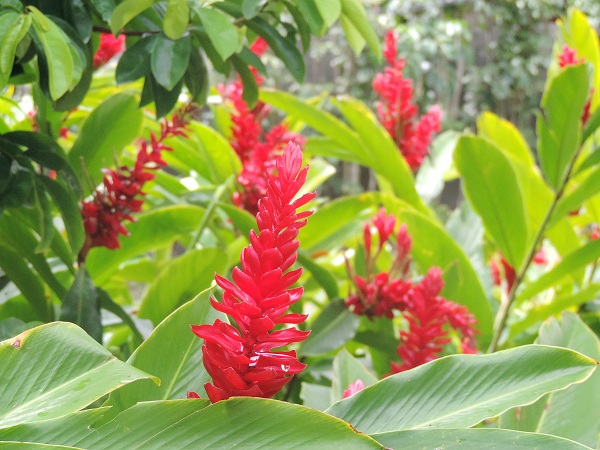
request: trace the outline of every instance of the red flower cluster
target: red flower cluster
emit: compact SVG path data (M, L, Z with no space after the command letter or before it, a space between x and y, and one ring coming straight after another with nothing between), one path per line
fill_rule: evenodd
M382 272L373 276L376 260L386 242L391 238L397 220L382 208L373 222L378 234L378 246L376 252L372 252L372 237L369 223L364 226L364 235L366 255L366 279L354 274L347 263L347 267L358 291L346 300L346 304L352 312L372 318L376 316L394 317L394 312L400 312L408 323L408 330L401 331L398 354L402 359L402 364L391 363L391 373L397 373L414 367L437 358L445 345L449 343L448 326L459 332L462 338L462 352L467 353L475 353L474 337L476 320L466 307L451 302L439 296L443 286L440 268L431 268L426 276L417 284L407 279L411 261L410 254L412 241L403 223L396 236L396 255L389 272Z
M191 105L174 114L171 121L165 119L161 124L161 130L159 135L151 134L150 141L141 138L137 144L139 148L135 164L133 168L122 166L116 170L104 168L103 189L96 190L91 201L82 201L82 212L86 234L86 239L84 245L79 254L79 260L84 261L90 249L94 247L102 246L112 250L120 247L118 239L119 234L128 235L127 231L123 225L124 220L133 221L132 213L141 211L143 201L136 197L145 195L142 189L145 182L154 179L155 175L150 172L166 165L165 161L161 158L161 151L172 151L171 147L166 146L163 142L167 138L177 136L186 136L184 129L189 122L188 116L193 110Z
M585 58L576 58L576 51L567 45L564 45L562 52L558 57L558 62L560 69L568 66L581 64L585 62ZM590 116L591 100L594 90L592 87L590 94L590 98L585 105L584 108L581 119L582 124L585 125L588 120Z
M438 106L434 106L417 121L418 107L412 103L413 93L413 87L412 80L404 78L403 73L405 60L397 56L397 41L393 31L389 30L386 34L383 53L388 65L383 73L378 73L373 82L373 89L379 94L380 100L377 104L377 114L380 121L393 139L413 171L419 168L428 152L428 147L432 139L433 133L441 131L441 111Z
M304 143L304 137L288 130L286 124L280 124L265 133L261 123L268 115L271 107L259 101L253 109L249 109L247 103L242 99L243 87L240 79L220 89L223 97L231 103L233 110L231 117L232 123L232 129L231 144L241 161L243 168L237 179L242 191L234 194L233 200L236 205L247 210L254 215L258 212L257 203L266 194L267 184L267 174L271 172L275 165L275 159L282 153L288 142L292 141L301 147ZM251 47L252 51L260 57L268 47L264 39L258 38ZM263 81L255 68L250 67L259 86Z
M125 41L125 35L121 35L116 37L109 33L102 33L100 36L100 43L93 60L94 68L96 69L108 62L110 59L123 50Z
M257 221L259 233L250 232L250 245L241 252L241 268L235 267L232 272L233 283L216 274L215 280L224 291L221 303L211 297L211 303L216 310L226 313L234 320L236 327L217 319L212 325L192 326L192 331L199 337L204 339L203 351L203 364L214 382L205 384L206 392L213 403L235 396L271 397L306 366L297 359L295 351L273 351L273 349L304 340L310 331L301 331L294 327L275 330L278 324L300 324L308 317L304 314L286 313L289 307L302 297L303 287L290 288L300 277L302 269L289 270L296 260L299 243L297 237L311 211L299 212L296 211L315 197L315 193L306 194L294 200L306 179L308 166L302 167L302 153L300 147L290 142L275 164L278 175L267 174L267 194L258 203ZM197 393L188 393L189 398L198 398Z

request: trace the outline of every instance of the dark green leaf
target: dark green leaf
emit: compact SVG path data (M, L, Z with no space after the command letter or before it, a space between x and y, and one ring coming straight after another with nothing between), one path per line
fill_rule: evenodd
M275 54L285 65L297 82L303 82L306 72L303 56L296 47L295 42L281 36L277 30L267 22L260 17L256 17L251 21L247 21L246 24L253 32L263 37L268 44L270 48Z
M130 328L134 335L138 345L141 344L144 339L131 317L121 306L114 302L107 292L100 288L96 288L98 295L98 300L100 308L108 311L114 314L118 317Z
M318 36L322 36L326 29L326 25L320 13L315 0L305 0L297 2L298 9L300 10L308 24L312 33Z
M242 0L242 13L245 19L251 19L257 15L261 10L266 3L266 0Z
M91 36L93 26L92 25L91 15L89 10L85 1L81 0L64 0L64 8L66 15L66 20L75 27L79 36L82 41L87 43ZM92 3L98 3L100 2L95 2L92 0Z
M92 280L84 267L80 267L78 271L71 287L62 301L61 314L60 320L73 323L79 326L98 342L102 344L102 328L98 298L98 294Z
M150 64L152 52L157 39L157 35L147 36L142 38L124 52L118 63L116 70L116 80L118 84L133 82L140 78L148 75L151 71L151 64Z
M302 342L298 350L298 354L302 356L313 356L325 354L340 347L353 338L359 324L359 317L348 310L342 300L333 300L324 307L319 315L310 325L311 333L307 339Z
M190 93L193 102L203 105L205 103L208 96L209 86L208 72L203 58L197 50L193 49L191 50L189 64L183 79L186 86Z
M152 93L155 104L156 114L157 119L165 116L172 111L177 103L183 84L183 78L178 82L173 89L169 91L159 84L153 75L149 75L150 83L152 89Z
M102 18L103 22L109 22L114 9L116 5L115 0L91 0L91 2L99 13Z
M178 40L174 41L162 35L159 35L153 48L151 59L151 67L154 78L166 91L172 91L181 80L188 66L191 49L191 40L189 36L185 36ZM155 101L156 99L156 91L155 93Z
M53 239L54 229L52 213L49 200L48 200L44 186L40 180L44 176L38 176L35 185L34 194L35 202L34 207L38 217L36 230L40 236L40 240L34 250L35 253L43 253L49 248Z
M249 109L253 109L258 100L258 86L255 78L251 71L249 70L247 65L237 55L233 55L230 59L235 69L239 74L242 80L243 88L242 98L247 104Z
M297 8L289 2L284 2L288 10L294 19L300 36L303 49L304 53L306 53L310 46L310 29L302 12Z

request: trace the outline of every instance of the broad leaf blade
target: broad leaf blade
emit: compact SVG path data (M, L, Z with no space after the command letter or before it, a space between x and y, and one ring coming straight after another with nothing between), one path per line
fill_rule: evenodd
M514 406L530 403L544 394L585 380L593 371L598 363L572 350L543 346L528 345L488 355L452 355L431 362L411 370L391 376L332 406L327 412L348 422L361 431L368 434L409 429L434 428L470 427L489 417L493 417Z
M120 361L78 327L72 324L57 322L31 329L13 338L0 343L0 377L3 381L3 388L0 392L0 428L27 422L33 422L61 417L81 409L118 387L138 379L150 378L149 375Z

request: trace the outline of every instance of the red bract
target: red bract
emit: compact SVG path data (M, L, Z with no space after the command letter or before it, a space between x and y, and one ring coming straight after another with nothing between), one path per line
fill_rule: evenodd
M377 257L393 233L396 222L395 216L387 215L382 208L372 222L376 229L379 243L376 252L372 252L372 237L369 223L364 227L366 278L355 275L347 262L347 269L353 280L357 290L346 300L346 304L353 313L370 317L383 316L392 319L395 313L401 313L408 323L408 329L401 332L398 353L402 360L401 364L391 362L391 372L395 373L415 367L438 357L444 346L450 342L449 329L454 329L462 336L461 348L463 353L475 353L474 337L476 320L466 307L451 302L439 296L443 286L440 268L432 267L420 283L416 284L407 279L411 261L410 255L412 241L404 223L400 228L396 236L395 243L396 254L389 272L383 272L373 275Z
M348 388L343 392L343 399L347 398L362 390L365 387L363 381L360 379L358 379L354 382L349 384Z
M124 220L133 221L132 213L141 211L143 201L139 197L144 195L142 189L145 182L154 179L155 175L151 171L167 165L160 155L162 151L172 151L171 147L166 146L163 142L167 138L175 136L186 136L184 129L188 122L188 115L192 113L193 107L189 106L174 114L171 121L165 119L161 124L161 130L158 136L151 132L150 142L141 138L137 143L139 148L135 163L133 168L122 166L116 170L110 169L103 169L104 176L102 189L95 190L92 200L82 202L82 212L86 234L84 245L79 254L79 261L84 261L90 248L102 246L112 250L120 247L118 236L129 234L123 225Z
M273 351L274 349L304 340L310 332L294 328L274 329L281 324L298 324L306 320L306 315L286 312L290 306L302 297L303 288L290 288L300 277L302 269L289 270L296 260L299 243L297 237L311 211L299 212L296 211L315 197L315 193L306 194L294 200L306 179L308 166L302 167L302 153L299 146L290 142L276 162L277 175L268 174L266 194L258 203L257 224L260 233L250 232L250 245L241 252L241 268L235 267L232 272L233 283L216 274L215 280L224 291L221 303L211 297L211 303L215 309L229 315L237 327L217 319L212 325L192 326L193 332L205 341L202 348L204 365L213 382L205 384L206 391L212 403L235 396L271 397L306 366L297 359L295 351Z
M424 158L428 153L428 147L431 142L433 134L441 130L441 111L438 106L434 106L417 121L418 107L412 103L413 93L413 87L412 80L404 78L403 73L405 60L397 56L397 41L393 31L389 30L385 35L384 56L388 64L383 73L377 74L373 82L373 89L379 94L380 100L377 104L377 114L381 123L386 129L395 142L402 154L413 171L419 168Z
M400 332L400 344L397 351L402 360L402 364L391 362L391 374L408 370L438 358L445 345L450 342L447 330L448 325L461 333L462 337L462 352L467 353L475 353L474 339L474 327L476 322L472 315L464 306L453 303L439 296L443 286L440 269L435 267L430 269L422 281L411 289L407 297L408 306L404 316L409 324L409 328Z
M100 36L100 43L93 60L94 68L97 68L103 65L110 60L110 59L123 50L125 41L125 35L120 35L118 38L109 33L102 33Z
M240 79L220 89L224 98L231 103L233 110L231 115L232 125L232 133L230 141L242 164L242 170L237 180L241 189L233 197L234 203L254 215L258 212L257 203L266 194L267 176L274 168L275 160L282 152L288 142L292 141L302 147L305 141L302 136L288 130L286 124L279 124L266 133L261 122L269 115L270 107L262 102L258 102L254 108L250 110L242 97L243 89ZM267 49L269 45L260 37L254 42L250 48L257 56L261 56ZM259 86L263 80L258 74L255 68L250 68Z
M501 286L503 279L506 281L505 291L507 295L511 292L516 278L516 272L514 268L504 257L500 252L496 259L494 256L489 262L493 283L497 286ZM548 263L544 248L542 248L532 257L532 262L537 265L543 265Z

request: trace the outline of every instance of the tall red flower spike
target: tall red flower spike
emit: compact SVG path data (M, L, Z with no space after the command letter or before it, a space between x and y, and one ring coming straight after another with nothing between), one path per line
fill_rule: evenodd
M419 168L428 152L428 147L431 142L433 134L441 130L441 111L438 106L434 106L417 121L418 107L412 103L413 93L413 87L412 80L404 78L403 73L405 60L397 56L397 40L392 30L388 30L385 37L383 54L388 65L382 73L377 74L373 82L373 89L379 94L380 100L377 104L377 113L379 120L393 139L412 170L414 171Z
M576 56L577 54L575 50L565 44L561 53L558 57L558 62L560 69L568 66L581 64L585 62L585 58L577 58ZM586 104L585 104L581 119L582 124L585 125L588 120L590 116L591 98L594 92L593 86L590 93L590 97Z
M161 124L161 130L158 136L151 132L150 142L144 139L137 140L138 152L135 164L133 168L122 166L116 170L110 169L104 169L103 188L95 191L92 200L82 202L82 212L86 237L84 244L79 254L79 262L84 261L91 248L101 246L111 249L115 249L120 247L118 235L129 235L123 224L124 220L133 221L132 213L141 211L143 202L139 197L145 195L142 189L145 182L154 179L155 175L150 172L167 165L160 155L162 151L173 150L162 142L166 139L175 136L186 136L185 129L194 107L190 105L174 114L171 121L165 119Z
M397 311L408 321L408 329L401 331L398 353L402 360L401 364L391 362L391 372L395 373L409 369L437 358L445 345L450 342L449 328L456 330L462 336L461 349L463 353L475 353L474 337L476 320L466 307L451 302L439 296L443 286L440 268L432 267L418 285L407 279L411 261L410 255L412 241L404 223L400 228L396 236L395 243L396 254L389 272L382 272L375 275L376 260L384 245L393 235L396 219L382 208L372 222L377 231L379 243L376 251L372 253L372 237L369 224L365 225L364 232L366 255L366 278L354 274L348 263L347 268L355 284L357 291L346 300L347 307L356 314L366 316L370 318L383 316L392 319Z
M292 141L302 147L305 141L304 137L289 130L285 124L279 124L266 133L262 125L263 120L269 115L270 107L261 101L251 110L242 98L243 86L240 79L220 89L224 98L230 102L233 108L231 116L232 124L230 142L242 164L242 170L237 180L241 190L233 195L233 201L237 206L245 209L255 216L258 212L257 203L266 193L267 183L267 174L271 172L275 165L275 159L282 153L288 142ZM262 56L269 46L262 38L258 38L249 49L258 56ZM249 67L259 87L263 81L254 67Z
M111 33L102 33L100 36L100 43L93 60L94 68L98 68L108 62L110 59L123 50L125 42L125 35L123 34L115 38Z
M308 317L304 314L286 313L289 307L302 297L303 287L290 288L300 277L302 269L289 270L296 260L299 243L297 239L300 228L304 226L311 211L297 213L297 209L305 205L315 197L315 193L306 194L294 200L306 180L308 166L302 167L302 153L299 146L291 141L276 162L277 175L268 174L266 194L258 203L257 221L259 233L250 232L250 245L243 250L241 256L241 268L235 267L232 272L233 283L216 274L215 280L224 291L221 303L211 297L211 303L215 309L229 315L237 327L217 319L212 325L191 326L193 332L205 341L202 348L204 365L213 382L205 384L206 391L212 403L235 396L271 397L306 366L297 359L295 351L274 351L274 349L304 340L310 332L301 331L294 327L275 330L278 324L300 324ZM198 396L190 392L189 397Z

